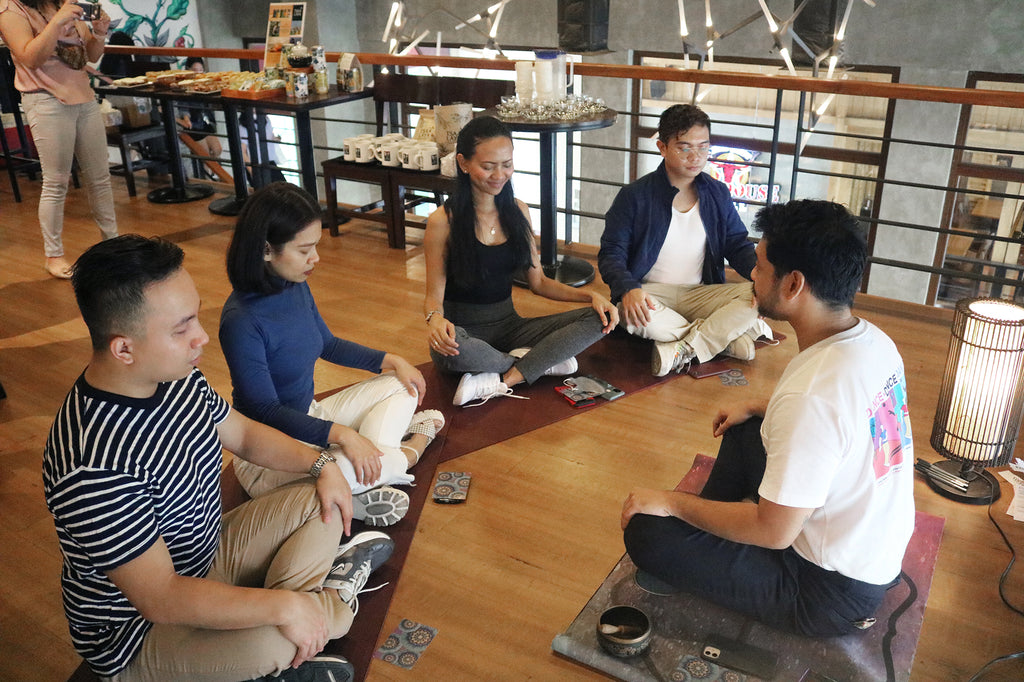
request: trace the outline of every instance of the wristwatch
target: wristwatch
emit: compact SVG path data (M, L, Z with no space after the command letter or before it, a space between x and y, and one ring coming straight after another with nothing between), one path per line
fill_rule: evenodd
M314 479L318 479L321 474L323 468L327 463L336 461L335 457L330 454L326 451L321 451L320 455L311 467L308 474Z

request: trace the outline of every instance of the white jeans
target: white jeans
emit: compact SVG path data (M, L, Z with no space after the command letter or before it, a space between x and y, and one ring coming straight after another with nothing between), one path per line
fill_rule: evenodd
M759 317L753 301L752 283L746 282L734 284L693 285L674 285L647 283L641 288L655 300L655 310L649 311L651 319L645 328L626 324L622 315L622 325L629 333L657 342L684 341L693 349L699 362L706 362L722 351L732 340L754 328L757 336L765 335L771 338L771 330Z
M384 454L381 458L382 471L379 479L368 485L358 483L351 463L339 452L335 452L338 465L355 494L386 484L410 484L415 477L407 473L408 459L400 446L417 406L417 398L411 395L393 373L386 373L351 386L328 397L321 402L313 401L308 411L308 415L351 427L374 444ZM241 485L251 497L255 497L306 475L270 470L235 456L234 461L235 473Z
M38 214L43 237L45 256L50 257L64 256L62 234L64 218L64 205L70 179L73 158L77 157L82 181L86 190L92 213L104 239L115 237L118 233L109 169L105 129L98 103L94 100L76 105L66 105L46 92L23 94L22 101L41 164L42 182Z

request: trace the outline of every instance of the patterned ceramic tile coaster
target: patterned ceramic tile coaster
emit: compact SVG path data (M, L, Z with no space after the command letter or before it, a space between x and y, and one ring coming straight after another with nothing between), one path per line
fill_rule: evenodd
M732 369L729 371L720 375L721 384L725 386L743 386L748 385L748 381L743 374L741 370L737 369Z
M749 678L744 674L731 670L722 668L715 664L692 655L688 654L683 656L670 678L674 682L745 682L756 678Z
M424 625L408 619L403 619L395 630L375 652L373 657L406 669L411 669L437 634L437 629Z

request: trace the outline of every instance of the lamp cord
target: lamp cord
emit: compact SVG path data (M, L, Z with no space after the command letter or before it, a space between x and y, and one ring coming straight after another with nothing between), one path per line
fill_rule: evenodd
M917 599L918 591L916 585L906 572L901 571L900 578L908 583L909 593L904 600L890 615L887 622L887 629L882 641L882 653L888 682L895 682L895 672L891 648L893 638L897 635L896 622L901 615L910 608Z
M1006 579L1015 563L1016 557L1015 549L1003 530L997 522L992 514L994 499L989 504L987 509L988 517L999 533L1011 554L1011 559L1001 575L998 584L998 589L1001 599L1008 608L1019 615L1024 616L1024 611L1012 605L1005 596L1004 588ZM1002 662L1024 658L1024 651L1004 655L991 660L982 667L968 682L975 682L982 679L983 675L993 666ZM994 492L993 482L985 476L981 478L989 484L990 499Z

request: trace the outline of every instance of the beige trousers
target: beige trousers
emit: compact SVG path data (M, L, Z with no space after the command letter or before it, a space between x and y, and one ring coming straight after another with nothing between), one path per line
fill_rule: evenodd
M753 328L759 335L771 335L770 328L759 319L753 300L753 290L751 282L732 284L696 285L672 285L646 282L642 289L655 300L655 309L650 311L651 321L644 327L628 325L623 320L622 325L629 333L658 342L684 341L694 350L699 361L706 362L722 351L731 341Z
M320 505L312 482L301 481L275 489L238 507L223 516L220 543L209 578L237 586L288 590L311 593L323 609L333 639L348 633L354 614L333 591L320 592L320 587L335 557L343 530L340 514L335 510L329 523L325 524L320 517ZM235 682L278 673L289 666L295 654L295 647L274 625L238 630L216 630L177 625L155 624L145 638L142 647L125 670L113 678L116 682Z

